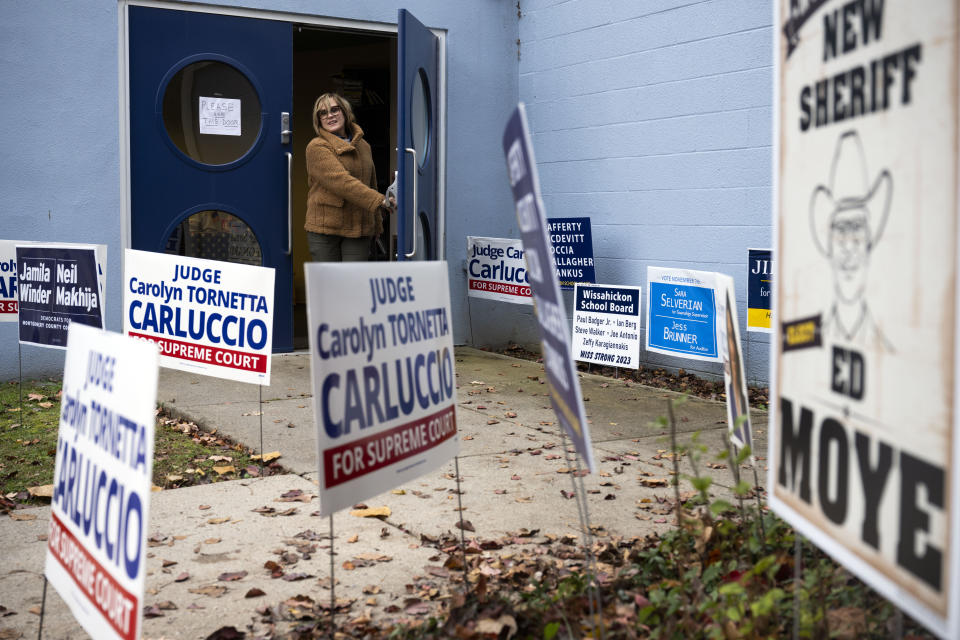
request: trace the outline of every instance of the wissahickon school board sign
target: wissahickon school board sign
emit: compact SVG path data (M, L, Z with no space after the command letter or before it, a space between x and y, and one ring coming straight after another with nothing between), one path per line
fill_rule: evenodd
M789 522L895 603L943 637L960 637L958 470L957 414L958 76L958 3L952 0L929 0L921 3L899 0L779 0L775 28L776 83L775 308L774 368L775 403L769 453L771 505Z

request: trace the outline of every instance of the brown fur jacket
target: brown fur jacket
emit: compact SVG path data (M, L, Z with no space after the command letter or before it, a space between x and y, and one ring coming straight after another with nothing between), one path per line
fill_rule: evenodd
M307 231L353 238L371 236L382 231L382 218L380 209L384 196L376 190L377 182L370 146L363 138L363 130L355 124L352 140L346 141L324 130L309 142L306 149L306 162L308 182L307 212L304 226Z

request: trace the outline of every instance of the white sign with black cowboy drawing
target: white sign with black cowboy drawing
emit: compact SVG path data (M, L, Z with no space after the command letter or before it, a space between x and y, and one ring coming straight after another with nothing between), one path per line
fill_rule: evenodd
M949 0L914 3L897 0L779 0L775 32L778 91L775 262L774 412L769 442L771 505L788 521L894 602L942 636L960 637L960 494L957 407L957 285L958 3Z

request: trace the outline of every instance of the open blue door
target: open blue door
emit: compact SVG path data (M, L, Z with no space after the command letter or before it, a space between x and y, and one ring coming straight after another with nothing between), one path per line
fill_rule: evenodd
M291 231L289 227L290 114L292 101L292 24L285 22L136 6L130 6L129 15L132 244L136 249L267 266L276 269L274 316L274 351L291 351L293 342Z
M398 192L397 247L399 260L436 260L440 254L439 219L437 192L438 180L438 54L438 38L406 10L400 9L398 13L398 180Z

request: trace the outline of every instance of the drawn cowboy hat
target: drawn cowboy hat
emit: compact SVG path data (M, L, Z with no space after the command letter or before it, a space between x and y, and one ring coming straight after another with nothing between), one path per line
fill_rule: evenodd
M817 247L822 254L828 258L832 255L831 228L835 216L840 213L857 209L865 212L868 237L867 252L871 250L882 234L889 214L892 194L892 179L888 170L883 168L871 185L868 178L866 159L858 133L852 130L842 134L838 140L831 167L828 185L818 185L812 194L810 206L810 221L812 233Z

